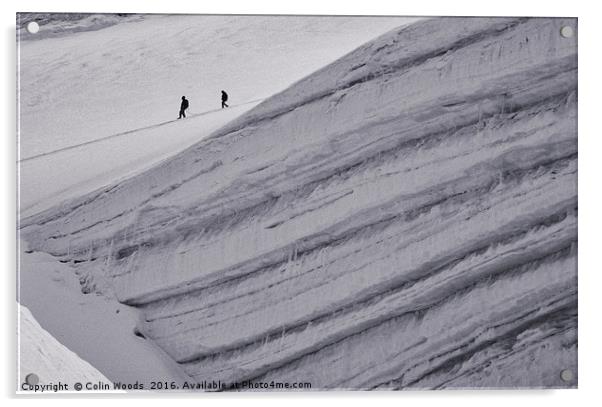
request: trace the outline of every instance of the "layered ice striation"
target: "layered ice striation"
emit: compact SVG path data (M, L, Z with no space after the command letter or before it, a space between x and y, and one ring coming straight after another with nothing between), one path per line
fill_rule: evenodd
M562 369L576 370L577 338L577 41L560 35L562 25L576 25L576 19L524 18L439 18L422 21L385 34L269 99L204 140L150 170L24 220L21 230L31 247L74 263L85 290L115 294L120 301L139 307L146 317L140 329L178 362L195 380L310 382L313 389L376 389L498 387L575 387L577 382L562 382Z

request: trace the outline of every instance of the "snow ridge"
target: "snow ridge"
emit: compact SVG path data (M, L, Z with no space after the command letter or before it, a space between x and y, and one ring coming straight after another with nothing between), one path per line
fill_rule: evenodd
M32 249L45 251L75 265L86 289L113 295L145 312L143 331L197 380L267 380L312 382L313 388L380 389L468 387L575 387L560 380L559 371L570 367L576 372L577 114L577 41L559 36L560 27L575 20L538 18L437 18L387 33L267 100L196 145L140 175L23 220L22 232Z

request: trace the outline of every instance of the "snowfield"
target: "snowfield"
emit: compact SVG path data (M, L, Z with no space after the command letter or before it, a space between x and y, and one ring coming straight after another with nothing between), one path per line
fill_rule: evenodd
M35 40L24 30L19 30L18 62L19 66L19 136L20 207L24 214L31 214L100 187L149 167L193 144L268 97L378 35L414 19L394 17L379 18L323 17L141 15L125 17L93 15L81 20L66 20L43 25ZM181 95L186 95L191 103L189 114L195 118L184 122L165 123L177 119ZM220 89L229 91L231 110L214 113L221 107ZM127 21L116 25L116 20Z
M83 291L117 299L142 313L138 329L194 380L310 382L313 389L396 389L576 387L578 381L562 382L560 370L577 371L577 40L559 36L562 25L576 26L575 19L521 18L436 18L392 30L272 96L187 149L145 171L21 220L21 234L31 249L62 260L79 276Z

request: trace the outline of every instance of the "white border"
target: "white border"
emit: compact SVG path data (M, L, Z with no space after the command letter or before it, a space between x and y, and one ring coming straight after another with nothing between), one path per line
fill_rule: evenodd
M602 399L598 392L597 380L602 377L600 321L602 280L597 255L600 250L600 223L602 176L602 136L597 126L601 108L600 76L602 72L600 39L601 15L594 2L502 0L496 2L478 1L404 1L366 0L361 2L316 0L306 0L295 2L261 0L200 2L194 1L105 0L88 2L69 0L24 0L17 2L2 1L2 67L3 73L2 122L5 128L2 146L2 230L0 248L6 266L2 269L4 277L4 296L3 329L4 364L0 377L3 394L14 402L15 357L15 211L16 171L15 132L15 15L16 11L127 12L172 13L287 14L406 15L507 16L570 16L579 18L579 269L579 390L549 391L476 391L413 392L368 394L356 393L177 395L178 403L242 403L253 406L273 403L304 406L311 404L325 405L341 401L350 406L363 406L368 403L430 406L520 406L528 404L544 404L549 407L592 405ZM124 401L98 396L83 401L67 395L39 401L54 404L90 403L95 405ZM143 400L124 400L128 403L139 402L162 406L170 395L145 395ZM29 398L20 402L35 402L38 398Z

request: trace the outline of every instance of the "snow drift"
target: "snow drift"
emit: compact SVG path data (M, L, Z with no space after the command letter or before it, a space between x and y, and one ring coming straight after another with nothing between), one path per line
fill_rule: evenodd
M140 329L160 346L195 380L311 381L313 388L372 389L471 387L573 387L559 378L561 369L576 369L577 136L576 131L577 42L559 35L560 27L577 23L574 19L480 18L443 18L424 21L383 35L269 99L199 143L146 172L22 220L22 233L32 249L45 251L74 266L85 290L103 293L140 308L146 317Z

